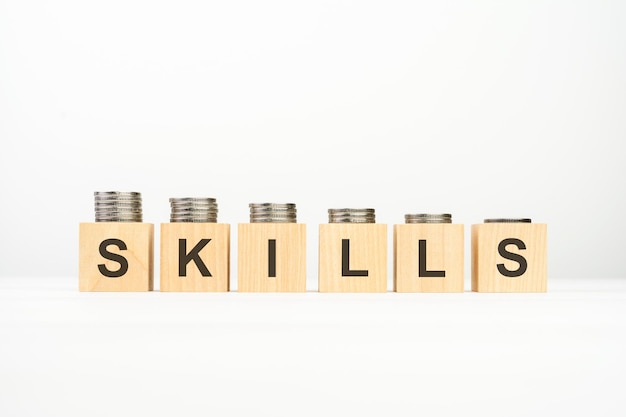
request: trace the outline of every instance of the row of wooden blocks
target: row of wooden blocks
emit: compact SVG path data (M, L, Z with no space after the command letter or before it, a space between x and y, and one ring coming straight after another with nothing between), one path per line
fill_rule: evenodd
M534 223L484 223L471 226L471 290L481 292L545 292L547 288L547 225ZM149 291L153 289L153 257L154 225L147 223L81 223L79 234L79 291ZM398 224L393 226L393 279L395 292L464 292L464 224ZM160 291L191 291L217 292L230 290L230 225L214 223L162 223L160 231ZM387 224L332 223L319 225L319 255L318 286L320 292L387 292L387 253L388 243ZM294 223L251 223L238 225L238 292L306 292L306 225Z

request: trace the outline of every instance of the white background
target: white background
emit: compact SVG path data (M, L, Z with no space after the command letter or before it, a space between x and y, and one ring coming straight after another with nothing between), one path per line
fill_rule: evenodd
M0 0L0 412L1 416L198 415L535 415L624 415L623 387L626 316L622 241L625 234L626 42L626 4L619 1L276 2ZM374 207L378 223L402 223L404 214L414 212L451 212L455 222L466 224L466 285L469 289L469 225L488 217L523 216L548 225L549 294L289 294L86 294L77 292L78 223L93 221L93 191L141 191L144 198L144 220L157 225L169 219L169 196L208 196L218 198L221 222L232 224L232 278L236 289L236 223L247 222L249 202L295 202L300 222L308 224L308 288L317 289L317 224L326 222L328 207Z
M376 207L378 223L402 223L406 212L451 212L455 222L465 223L469 251L469 225L487 217L524 216L549 225L549 277L626 276L620 240L626 232L624 186L625 171L623 143L626 133L626 5L619 1L507 2L494 1L426 2L312 2L64 1L0 1L0 181L2 200L0 207L0 276L77 275L78 222L93 221L93 192L97 190L132 190L144 193L144 221L158 224L169 220L169 196L210 196L218 199L221 223L248 223L248 202L295 202L300 222L308 224L308 287L317 287L317 224L327 222L328 207Z
M75 278L0 279L0 415L5 416L246 416L481 416L625 416L626 399L623 395L626 341L626 279L555 279L548 294L488 294L484 293L420 294L238 293L78 293Z

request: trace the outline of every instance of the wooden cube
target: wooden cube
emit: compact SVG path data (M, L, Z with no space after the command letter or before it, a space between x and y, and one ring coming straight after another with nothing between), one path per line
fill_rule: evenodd
M151 291L153 287L153 259L154 225L146 223L116 222L100 222L96 223L81 223L79 227L79 291Z
M547 224L519 223L486 223L472 225L472 291L483 292L547 292Z
M230 225L214 223L180 223L162 223L160 231L161 248L160 259L160 291L193 292L229 292L230 274Z
M361 223L330 223L319 225L319 267L318 276L320 292L387 292L387 225L383 224Z
M399 292L464 292L464 225L458 224L418 223L420 224L402 224L394 225L394 291Z
M238 291L245 292L306 292L306 225L294 223L249 223L238 225Z

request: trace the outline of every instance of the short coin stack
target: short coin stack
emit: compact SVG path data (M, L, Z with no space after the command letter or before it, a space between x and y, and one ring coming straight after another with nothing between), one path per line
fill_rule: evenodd
M292 203L249 203L250 213L250 223L297 223L296 212L296 205Z
M529 218L489 218L491 219L486 219L485 218L484 223L531 223L531 219Z
M137 192L127 192L110 191L106 192L94 192L95 206L95 222L142 222L142 202L141 193Z
M357 209L343 208L338 209L328 209L329 219L329 223L375 223L375 209L369 208Z
M419 213L421 214L405 214L405 224L428 223L452 223L452 218L451 214L425 214Z
M170 198L171 211L170 222L174 223L179 222L208 223L217 223L217 218L218 208L215 198Z

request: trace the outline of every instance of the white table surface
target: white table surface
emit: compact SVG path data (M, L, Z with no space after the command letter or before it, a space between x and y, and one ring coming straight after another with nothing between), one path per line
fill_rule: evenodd
M534 416L545 415L626 416L626 279L550 280L547 294L322 294L315 292L296 294L191 293L78 293L77 278L1 278L0 283L0 416L157 416L214 415L218 416L429 415Z

